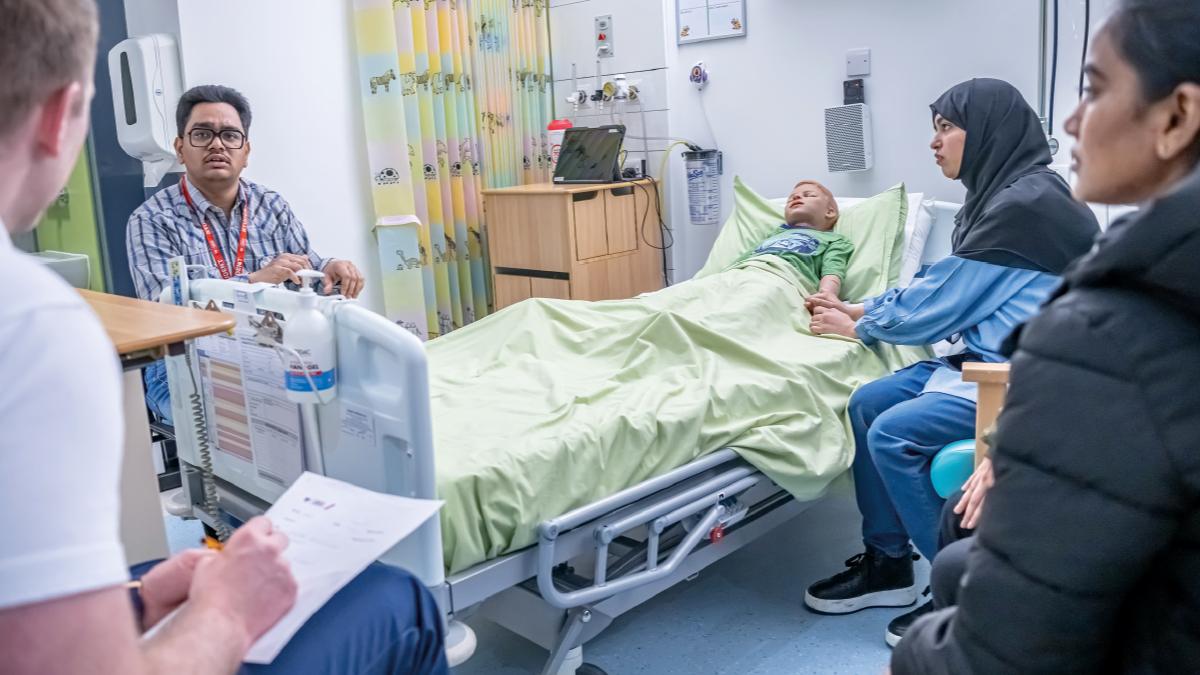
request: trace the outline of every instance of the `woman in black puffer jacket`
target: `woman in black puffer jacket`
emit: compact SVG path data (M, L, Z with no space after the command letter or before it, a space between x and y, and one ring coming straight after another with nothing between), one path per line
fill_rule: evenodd
M1090 90L1065 128L1079 139L1075 149L1078 199L1108 203L1147 202L1138 213L1111 226L1091 252L1064 274L1064 284L1042 312L1013 337L1011 387L998 426L993 460L995 475L954 607L936 612L912 626L893 654L893 673L1200 673L1200 166L1200 2L1196 0L1125 0L1098 34L1089 57Z

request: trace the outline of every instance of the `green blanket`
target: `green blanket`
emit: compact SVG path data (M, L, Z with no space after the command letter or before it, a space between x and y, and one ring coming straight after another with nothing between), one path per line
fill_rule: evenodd
M446 564L452 573L534 542L537 523L618 491L728 445L799 499L813 498L850 465L854 449L843 416L850 394L859 386L916 359L916 352L868 348L853 340L809 334L802 278L786 263L763 258L738 269L677 285L639 299L603 302L531 299L429 344L439 497L447 501L441 513Z

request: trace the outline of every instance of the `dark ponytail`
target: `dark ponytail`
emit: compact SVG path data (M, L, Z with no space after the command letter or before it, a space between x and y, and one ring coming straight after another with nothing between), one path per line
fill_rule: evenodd
M1170 94L1179 84L1187 82L1200 83L1200 0L1123 0L1104 27L1113 38L1116 48L1138 74L1145 102L1158 101Z

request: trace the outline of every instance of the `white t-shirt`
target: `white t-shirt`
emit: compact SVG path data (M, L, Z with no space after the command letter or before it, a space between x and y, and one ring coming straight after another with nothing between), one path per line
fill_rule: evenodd
M0 536L0 610L121 584L129 577L119 533L119 482L123 435L120 370L114 349L98 320L81 297L51 270L14 247L6 229L0 222L0 512L5 526Z

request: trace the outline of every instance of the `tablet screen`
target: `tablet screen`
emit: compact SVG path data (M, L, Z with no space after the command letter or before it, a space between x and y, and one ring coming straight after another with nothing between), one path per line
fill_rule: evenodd
M566 129L562 147L554 175L554 182L612 182L617 177L617 161L625 130L621 127L607 127L589 128L585 127Z

